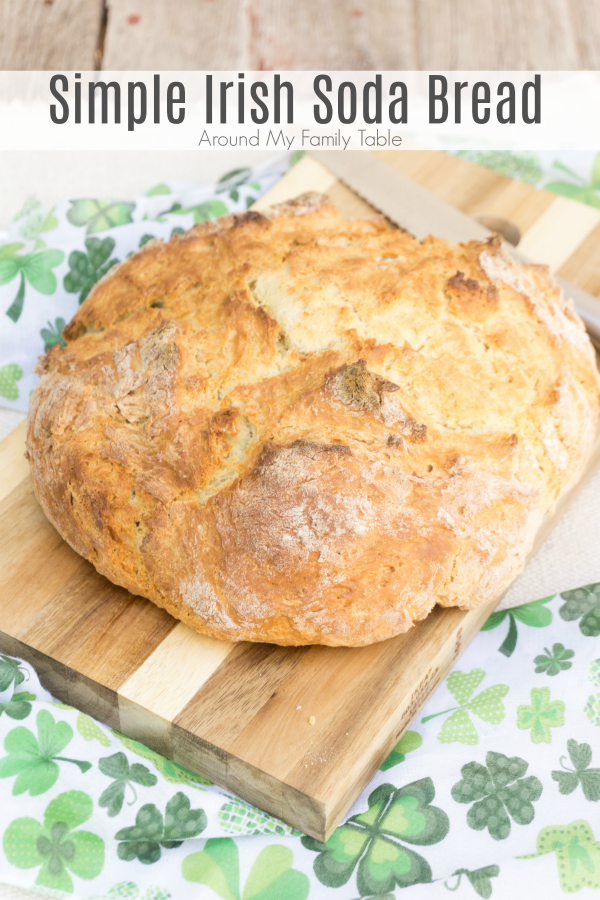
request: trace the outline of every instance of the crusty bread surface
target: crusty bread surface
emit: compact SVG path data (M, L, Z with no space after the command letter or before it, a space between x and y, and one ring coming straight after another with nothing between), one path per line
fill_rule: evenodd
M95 287L65 331L66 347L54 346L40 362L40 379L30 406L27 447L35 492L48 518L70 545L110 580L150 600L201 632L223 639L298 644L362 645L396 636L427 615L436 604L472 608L495 599L521 569L541 521L583 469L597 430L600 392L594 354L584 328L545 267L520 265L509 258L498 238L456 246L430 236L421 243L379 218L346 222L323 197L306 195L262 213L251 212L201 224L165 243L154 241L111 270Z

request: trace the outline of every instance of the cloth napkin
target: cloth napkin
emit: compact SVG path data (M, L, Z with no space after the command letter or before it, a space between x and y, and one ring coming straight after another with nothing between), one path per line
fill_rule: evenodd
M449 898L449 890L464 898L557 897L600 885L600 583L495 613L411 726L326 845L308 837L82 713L54 700L41 686L33 668L19 660L0 655L0 817L0 881L67 897L137 900L351 900L361 897Z
M494 614L399 743L326 845L312 840L212 784L49 696L28 664L0 654L0 881L58 897L140 900L318 900L408 896L428 900L457 892L458 897L555 897L600 886L600 583L552 595L546 585L577 584L574 572L595 571L593 545L580 542L575 556L560 539L554 553L529 566L511 600L550 595ZM60 339L60 332L100 276L152 237L163 237L229 211L244 210L282 176L294 159L285 156L265 166L228 173L215 187L167 181L129 200L64 200L48 211L32 198L0 240L0 404L26 411L37 356ZM558 162L529 154L468 154L470 160L599 207L600 156L580 154ZM588 492L581 516L588 524L599 511ZM554 559L574 558L569 574L553 572Z

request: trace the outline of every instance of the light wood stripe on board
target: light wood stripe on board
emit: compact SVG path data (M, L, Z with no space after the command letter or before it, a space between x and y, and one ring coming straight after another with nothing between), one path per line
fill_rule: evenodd
M0 444L0 456L2 463L0 470L0 502L24 479L29 476L29 464L24 455L25 451L26 421L22 421Z
M286 176L262 197L253 204L253 209L261 210L291 199L306 191L306 185L311 183L311 191L326 193L337 181L336 176L310 156L305 156L288 172Z
M565 279L600 297L600 254L597 249L600 245L600 225L594 229L560 269L558 274Z
M202 635L180 622L136 671L127 680L119 689L119 696L131 701L166 720L171 721L181 712L202 686L221 665L236 645Z
M541 215L521 239L518 247L519 253L534 262L548 265L553 272L559 269L600 222L600 210L565 197L557 197Z

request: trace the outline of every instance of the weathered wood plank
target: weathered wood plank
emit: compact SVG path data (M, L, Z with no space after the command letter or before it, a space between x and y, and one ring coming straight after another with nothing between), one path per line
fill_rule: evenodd
M244 69L352 70L387 69L564 69L597 68L600 63L600 7L585 0L548 0L544 3L524 4L518 0L498 4L493 0L396 0L334 0L325 4L312 0L300 4L282 0L231 0L225 3L208 0L180 0L176 11L162 0L109 0L106 35L103 30L104 1L96 0L0 0L0 68L65 70L102 68L127 70Z
M281 0L251 0L249 8L249 22L247 44L248 66L257 70L367 70L388 69L409 70L417 68L416 44L414 40L415 4L410 0L338 0L324 3L320 0L304 0L300 3L288 3Z
M208 0L179 0L176 16L163 0L110 0L103 69L171 69L322 70L423 69L574 69L597 66L600 55L600 6L577 0L572 11L568 0L549 0L545 3L524 4L518 0L498 4L495 0L406 0L344 0L291 2L287 0L232 0L226 4Z
M103 69L181 69L313 70L342 69L353 70L397 68L406 70L416 68L413 0L371 0L341 0L326 3L316 0L294 3L277 0L257 0L216 3L211 0L179 0L176 16L162 0L147 0L143 5L134 0L110 0ZM409 40L398 37L407 34L411 36Z
M600 66L600 9L598 3L587 0L571 0L570 7L572 15L575 38L579 50L580 60L580 67L584 69L597 70Z
M166 3L162 0L108 0L108 17L102 66L106 70L207 70L249 68L246 56L246 45L248 24L243 0L178 0L177 4Z
M563 70L583 68L585 64L579 47L569 0L547 0L543 3L527 3L520 0L507 0L501 3L491 0L421 0L416 4L418 51L418 68L426 70L489 70L546 69ZM593 18L600 21L600 10L596 4L587 4L594 8Z
M97 53L101 36L104 7L103 0L0 0L0 70L93 70L100 61Z

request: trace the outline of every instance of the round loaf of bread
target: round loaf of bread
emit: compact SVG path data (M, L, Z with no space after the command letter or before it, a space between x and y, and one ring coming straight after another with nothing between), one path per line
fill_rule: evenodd
M541 521L582 470L594 440L599 414L599 380L593 351L582 324L545 267L519 265L505 253L498 238L456 246L432 237L420 242L378 218L346 222L321 196L307 195L263 213L251 212L201 224L166 243L155 240L113 269L95 287L65 331L66 347L54 346L42 360L29 415L27 447L36 494L48 518L69 544L110 580L154 602L199 631L225 640L358 646L390 638L427 616L435 605L472 608L495 599L521 569Z

